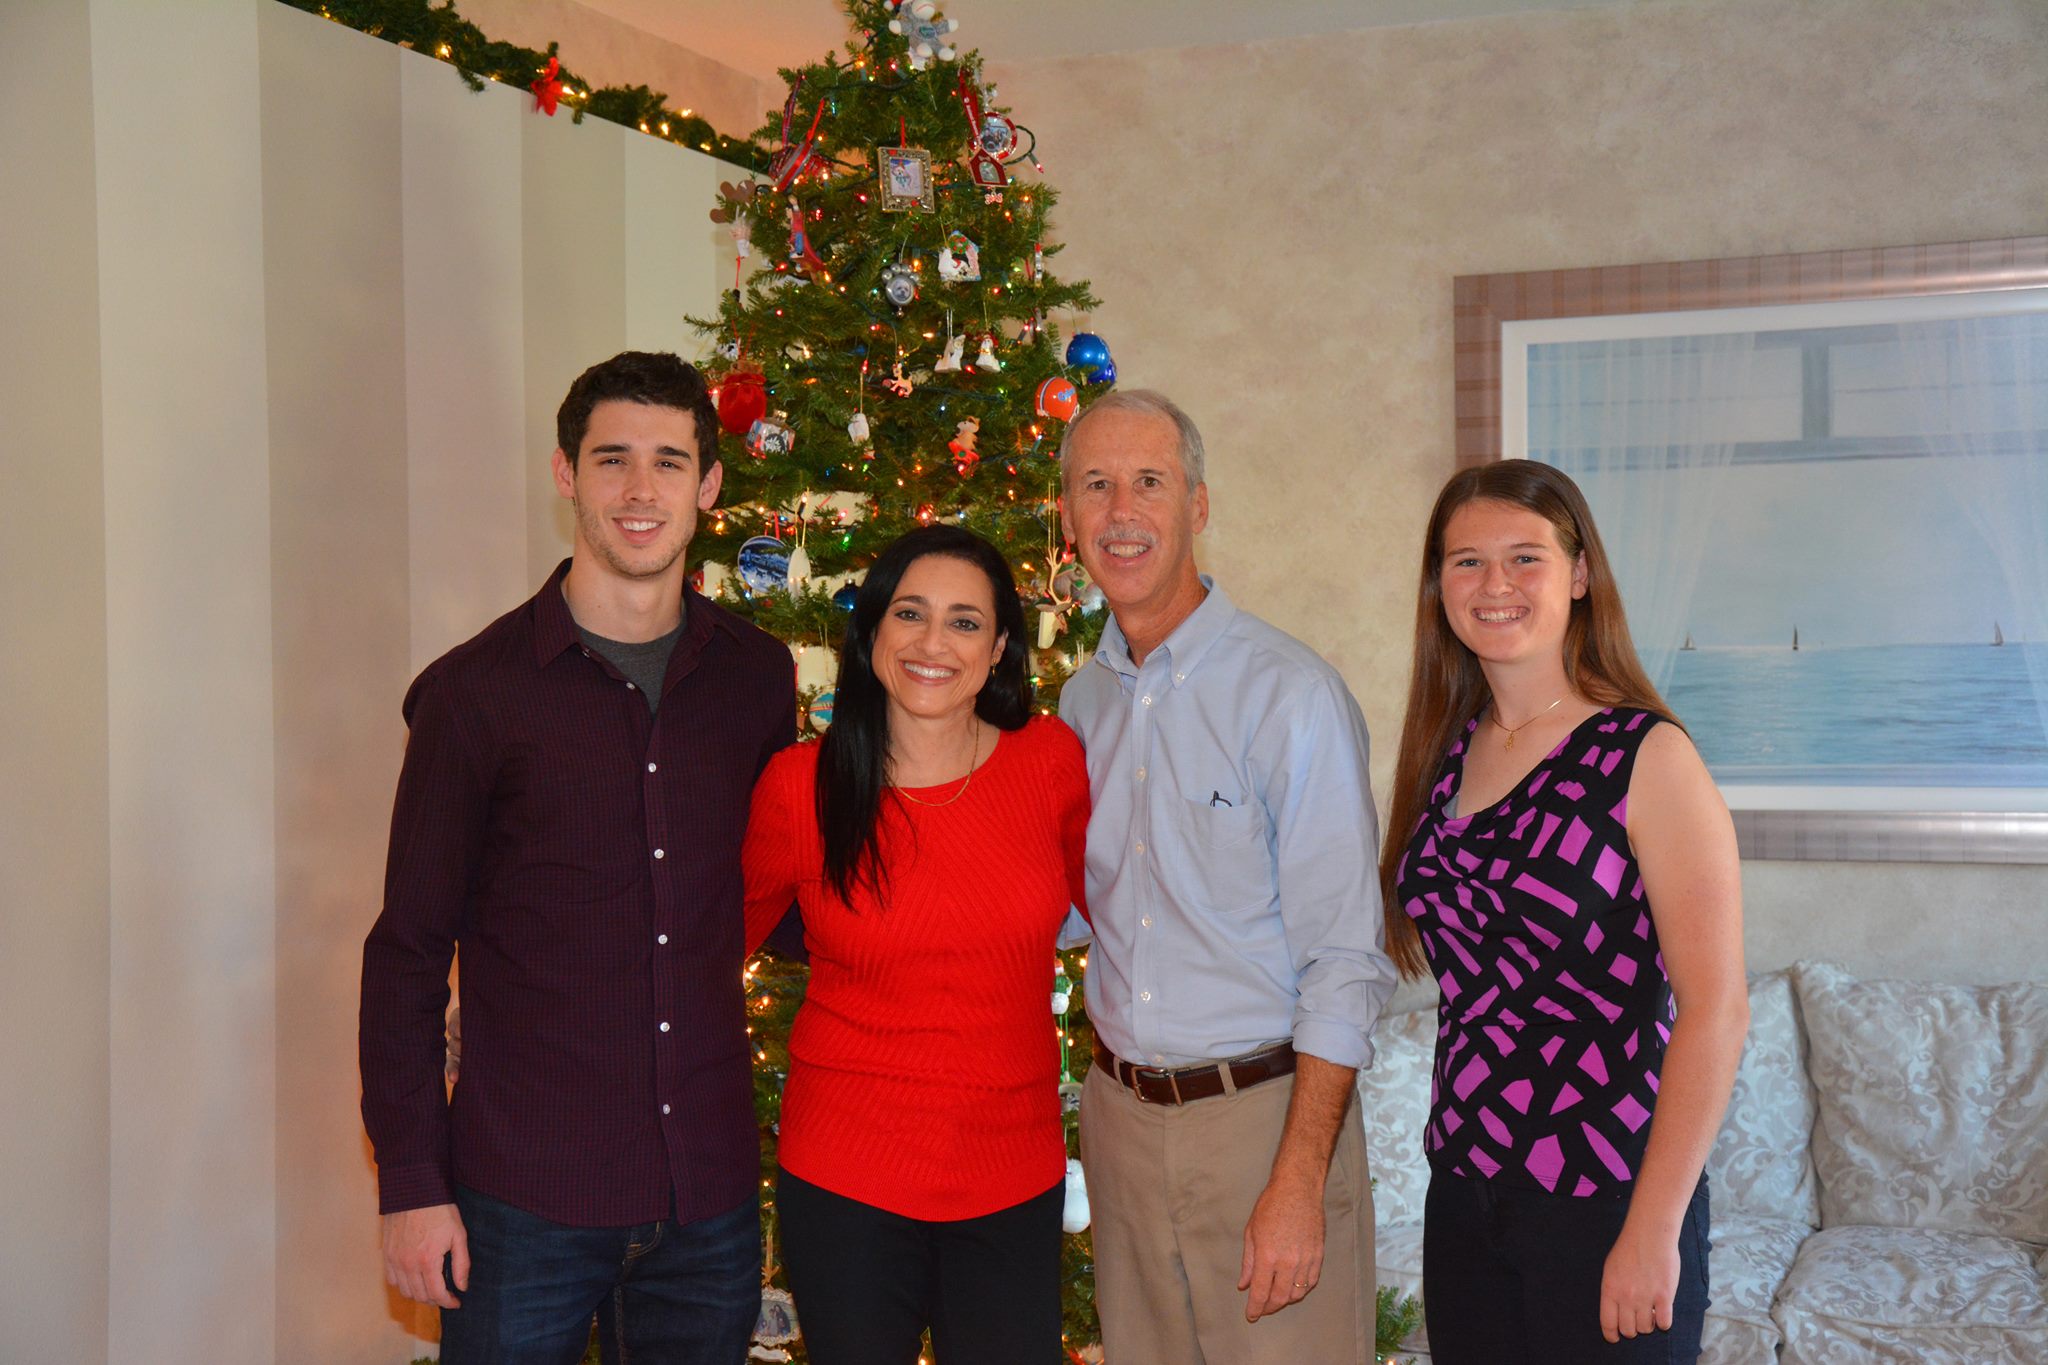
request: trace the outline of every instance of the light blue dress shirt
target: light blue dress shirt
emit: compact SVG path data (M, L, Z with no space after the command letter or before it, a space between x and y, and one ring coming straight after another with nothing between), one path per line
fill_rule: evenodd
M1085 979L1088 1015L1102 1042L1119 1057L1142 1064L1173 1067L1234 1056L1290 1037L1298 1051L1358 1069L1371 1061L1370 1031L1398 980L1384 947L1366 728L1359 707L1338 673L1306 645L1239 609L1204 576L1208 597L1140 666L1113 618L1094 657L1065 685L1059 711L1085 745L1093 805L1087 845L1087 891L1094 935Z

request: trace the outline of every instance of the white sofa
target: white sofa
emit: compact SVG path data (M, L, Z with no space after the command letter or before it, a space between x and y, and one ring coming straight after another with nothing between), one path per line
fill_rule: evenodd
M1726 1120L1708 1164L1713 1216L1709 1307L1701 1359L1707 1365L2043 1365L2048 1355L2048 983L1975 988L1902 981L1858 981L1831 963L1804 963L1751 981L1752 1027ZM1428 1173L1421 1146L1435 1033L1434 1007L1382 1020L1376 1064L1361 1079L1376 1196L1378 1282L1421 1294L1421 1220ZM1419 1333L1401 1355L1428 1362L1426 1333Z

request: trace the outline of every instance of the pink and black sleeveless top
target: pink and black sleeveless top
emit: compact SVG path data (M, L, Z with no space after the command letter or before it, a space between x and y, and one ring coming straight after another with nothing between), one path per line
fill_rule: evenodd
M1435 1171L1524 1184L1575 1196L1627 1195L1641 1163L1674 1008L1655 929L1626 832L1627 791L1640 744L1659 719L1647 711L1618 707L1588 717L1497 805L1451 817L1445 811L1462 784L1463 763L1477 720L1453 743L1396 874L1397 896L1416 926L1441 994L1426 1150Z

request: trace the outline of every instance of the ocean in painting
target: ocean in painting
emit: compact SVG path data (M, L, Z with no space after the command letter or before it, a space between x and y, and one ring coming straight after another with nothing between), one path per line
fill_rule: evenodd
M2048 668L2048 644L1900 645L1789 648L1700 648L1678 653L1666 699L1686 725L1714 775L1721 782L1783 785L2036 787L2048 785L2048 737L2032 691L2028 667Z

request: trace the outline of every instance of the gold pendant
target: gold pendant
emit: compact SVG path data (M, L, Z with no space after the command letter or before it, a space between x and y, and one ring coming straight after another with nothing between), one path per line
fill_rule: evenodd
M1515 732L1510 731L1504 745L1504 752L1512 750L1515 740Z

